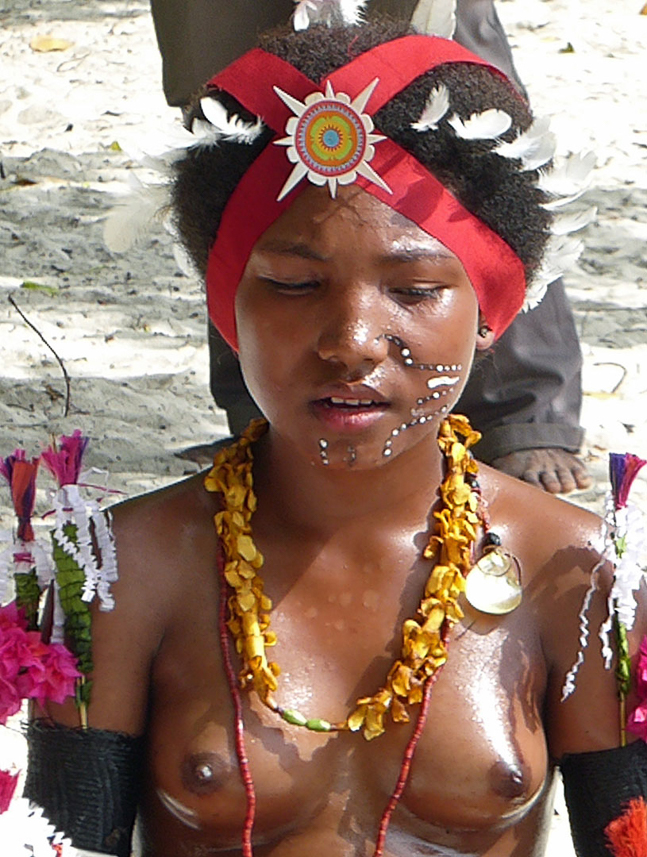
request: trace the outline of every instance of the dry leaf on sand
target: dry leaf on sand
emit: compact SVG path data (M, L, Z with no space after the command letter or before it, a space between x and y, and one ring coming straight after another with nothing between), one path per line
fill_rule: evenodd
M67 40L48 35L35 35L30 42L30 48L34 51L40 52L63 51L73 46L73 43Z

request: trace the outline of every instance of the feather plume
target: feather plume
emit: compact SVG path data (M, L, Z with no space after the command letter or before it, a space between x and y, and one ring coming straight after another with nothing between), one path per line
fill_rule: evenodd
M419 0L411 18L411 25L417 32L427 35L435 35L449 39L453 37L456 27L456 0Z
M210 141L206 144L222 139L249 144L253 142L263 130L263 123L259 116L254 124L245 121L236 114L227 115L227 111L223 104L216 99L207 96L201 99L200 103L203 114L212 127L216 137L215 141ZM204 131L201 124L196 130L200 133Z
M590 207L582 211L559 215L555 217L551 226L551 232L555 235L564 235L578 231L591 223L597 217L597 207Z
M168 205L168 188L166 184L144 185L131 174L129 179L133 189L123 202L116 205L109 214L104 225L104 241L109 250L116 252L124 252L134 245L150 231L151 225L161 214Z
M492 108L479 113L474 113L464 122L458 115L454 114L447 120L459 137L469 140L488 139L495 139L502 135L511 127L512 121L511 117L504 111Z
M321 23L331 26L335 24L340 24L351 26L361 23L363 16L363 11L367 0L295 0L295 9L293 15L293 26L296 31L306 30L312 24Z
M534 170L550 161L554 154L556 144L554 135L549 131L549 120L543 117L535 120L528 129L520 134L512 141L508 143L503 141L494 149L494 153L502 157L521 160L524 170Z
M587 188L583 188L579 191L569 196L563 197L557 197L547 202L540 204L544 209L551 212L568 205L580 198Z
M583 249L583 241L572 236L554 235L549 240L541 266L535 273L527 291L524 307L524 311L534 308L542 299L549 284L555 281L569 268L573 266Z
M626 804L623 814L609 823L604 831L610 852L616 857L647 857L647 806L642 796L631 800Z
M579 195L590 183L591 174L596 162L596 155L592 152L583 152L569 155L566 159L549 171L541 171L538 186L542 190L551 196L560 197Z
M444 84L440 84L432 89L427 100L424 108L417 122L411 123L411 127L418 132L424 132L428 130L436 130L440 121L445 115L449 107L449 93L447 88Z

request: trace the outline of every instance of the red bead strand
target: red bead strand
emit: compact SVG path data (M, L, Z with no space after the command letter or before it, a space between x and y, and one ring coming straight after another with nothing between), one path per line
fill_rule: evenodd
M418 714L415 728L408 742L404 752L397 782L380 820L373 857L382 857L387 833L392 815L398 804L407 783L414 754L425 725L428 713L433 686L442 672L444 663L430 676L425 683L422 702ZM447 645L449 633L448 623L446 621L443 631L443 642Z
M246 798L246 813L242 835L242 849L243 857L253 857L252 837L256 806L256 797L253 780L246 751L244 735L244 725L241 694L239 690L237 676L232 663L230 638L227 626L227 584L224 573L224 558L221 548L218 552L218 565L220 584L219 623L219 634L225 673L234 708L235 745L241 777L244 786Z

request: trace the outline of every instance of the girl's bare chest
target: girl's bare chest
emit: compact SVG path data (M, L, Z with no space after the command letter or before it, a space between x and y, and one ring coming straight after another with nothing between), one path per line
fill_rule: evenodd
M434 841L435 831L496 829L514 822L526 812L541 788L546 772L547 758L540 716L545 670L532 630L522 616L492 623L468 616L452 635L449 660L433 691L428 718L414 758L410 779L394 822L414 835ZM155 670L155 714L151 727L151 805L173 817L174 823L219 847L235 847L244 821L245 802L236 754L231 697L225 681L217 631L217 611L214 606L162 647ZM387 733L370 743L355 733L315 734L282 722L246 694L243 699L246 749L257 795L257 833L270 840L315 826L331 815L370 836L396 781L419 706L410 708L412 724L387 723ZM268 653L281 667L277 699L283 707L299 710L307 717L343 720L358 697L372 694L380 687L398 650L402 616L412 609L408 595L384 594L368 573L361 586L341 587L330 582L282 593L272 615L279 642Z

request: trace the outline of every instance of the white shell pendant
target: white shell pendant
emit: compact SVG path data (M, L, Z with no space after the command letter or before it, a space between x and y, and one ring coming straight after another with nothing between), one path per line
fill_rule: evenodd
M496 615L502 615L514 611L522 601L522 589L518 562L509 554L496 547L486 552L472 568L466 578L465 596L470 605L481 612Z

